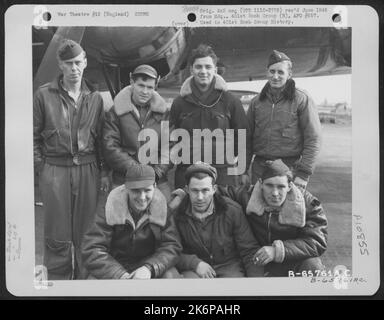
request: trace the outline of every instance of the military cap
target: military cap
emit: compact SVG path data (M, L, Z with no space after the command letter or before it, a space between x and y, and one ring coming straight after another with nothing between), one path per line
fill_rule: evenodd
M288 166L280 159L275 159L277 160L269 160L265 162L265 169L262 175L262 180L277 176L282 176L286 175L292 179L292 173Z
M199 172L207 174L213 178L213 182L214 184L217 178L217 169L207 163L199 161L194 164L188 167L185 173L185 178L187 182L190 180L191 176L195 173L199 173Z
M140 74L144 74L152 78L156 79L158 78L158 74L156 70L151 66L149 65L144 64L142 65L138 65L140 66L136 67L132 74L133 75Z
M125 180L125 184L126 188L130 189L134 189L145 188L155 183L155 173L154 169L150 166L149 165L137 164L139 165L134 165L129 167L126 171Z
M291 60L285 53L277 51L278 50L273 50L273 51L269 57L268 63L267 67L276 63L284 61L291 61Z
M71 59L76 57L83 52L84 52L83 48L76 42L70 39L65 39L60 45L57 52L58 57L63 61Z

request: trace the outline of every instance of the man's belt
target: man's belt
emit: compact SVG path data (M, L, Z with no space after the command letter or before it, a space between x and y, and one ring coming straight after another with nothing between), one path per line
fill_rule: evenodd
M286 161L292 160L290 161L295 161L301 158L301 156L300 155L296 156L280 157L267 157L263 156L255 155L255 160L262 161L266 161L271 160L273 161L277 159L288 160Z
M96 154L92 154L82 155L77 154L72 157L47 157L45 158L45 162L52 165L63 166L71 166L82 165L92 163L96 161Z

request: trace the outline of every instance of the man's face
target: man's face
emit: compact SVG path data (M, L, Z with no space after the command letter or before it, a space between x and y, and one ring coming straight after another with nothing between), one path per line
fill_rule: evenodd
M276 176L264 180L262 183L262 190L263 196L266 202L269 206L276 207L280 207L284 202L286 198L287 194L291 189L291 185L288 181L287 176Z
M197 85L203 88L208 86L212 83L213 78L217 71L217 69L212 58L209 56L205 57L196 59L190 69L190 71Z
M144 188L134 189L127 189L128 191L129 202L130 204L135 210L140 211L147 209L153 197L155 189L155 188L154 184Z
M284 87L287 81L291 76L292 75L286 62L282 61L284 62L279 62L269 66L267 72L267 78L271 87L274 88L280 88Z
M156 80L151 78L148 79L144 81L140 76L136 81L131 80L132 90L132 96L133 102L139 105L145 105L152 97L156 84Z
M65 82L76 83L80 82L82 78L84 69L86 68L87 64L87 60L85 57L84 51L77 56L71 59L65 60L64 61L60 60L59 63L59 67L63 73L63 77Z
M187 187L187 192L189 195L192 207L195 212L201 213L205 213L209 206L211 202L216 191L216 185L212 185L212 178L209 176L202 179L198 179L194 177L191 178L188 186Z

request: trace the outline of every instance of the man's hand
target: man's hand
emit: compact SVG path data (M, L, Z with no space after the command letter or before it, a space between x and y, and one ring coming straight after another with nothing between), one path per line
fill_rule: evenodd
M111 185L110 180L108 176L102 176L100 179L100 190L101 190L105 192L109 192L110 190Z
M244 186L249 187L251 183L250 178L247 174L243 174L243 175L238 176L238 185L240 186Z
M203 261L201 261L197 266L195 272L202 278L215 278L216 276L215 270L207 263Z
M133 279L151 279L151 272L146 266L142 266L135 270L130 274L130 278Z
M295 177L294 182L294 183L296 186L304 191L305 190L308 183L305 179L304 181L303 179L299 177Z
M119 278L123 280L131 279L131 275L129 273L126 272Z
M264 266L269 263L273 261L275 257L275 248L272 246L265 246L263 247L257 251L253 258L254 264L260 266Z

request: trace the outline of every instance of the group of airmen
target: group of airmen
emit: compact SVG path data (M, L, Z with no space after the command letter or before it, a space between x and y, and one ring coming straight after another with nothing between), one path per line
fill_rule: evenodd
M65 38L57 52L57 60L61 73L55 80L40 87L34 94L34 162L43 201L44 219L44 246L43 261L49 280L250 277L299 275L305 272L320 272L325 268L320 257L327 249L327 219L319 200L305 189L314 169L321 142L321 126L314 102L306 93L296 87L292 75L292 61L285 53L273 50L267 64L267 84L251 102L247 114L238 99L228 91L226 82L217 72L218 58L210 46L202 44L192 51L188 60L191 75L182 84L180 92L170 107L156 90L160 76L152 66L140 65L132 72L130 84L117 94L110 109L105 111L102 96L82 75L87 65L86 53L78 43ZM236 164L193 161L192 154L196 147L191 143L191 159L176 166L173 181L169 181L172 163L144 163L140 160L139 151L144 142L138 138L142 129L152 129L161 137L162 125L167 120L171 129L184 129L192 136L194 129L233 129L236 136L242 128L247 138L241 146L233 139L235 153L245 152L246 170L236 176L228 173Z

